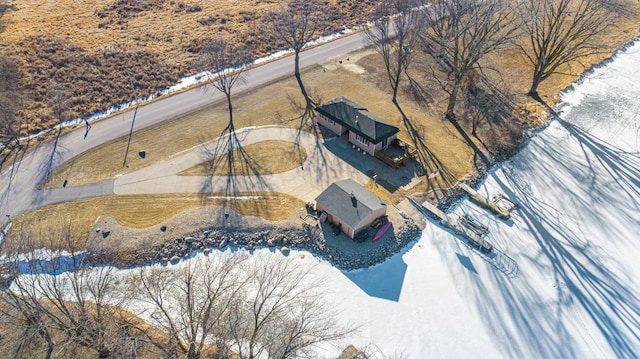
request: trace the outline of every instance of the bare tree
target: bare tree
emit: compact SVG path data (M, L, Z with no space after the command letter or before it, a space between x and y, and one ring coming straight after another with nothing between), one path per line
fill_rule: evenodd
M176 270L164 267L143 268L130 283L131 296L149 304L152 309L137 314L151 318L150 322L169 335L169 341L163 343L156 340L156 345L163 348L163 353L167 357L182 355L192 359L207 356L226 358L235 355L244 358L256 358L266 356L273 358L284 358L299 357L317 344L339 339L352 332L353 328L336 324L336 313L323 298L317 288L319 282L310 278L310 271L297 268L289 259L257 258L247 261L245 255L232 253L223 258L201 258L185 264L184 268Z
M36 354L46 357L134 357L142 354L170 358L234 357L253 358L263 357L288 358L310 355L310 351L315 345L339 339L352 332L355 328L338 324L337 314L321 294L320 281L311 275L311 269L301 269L287 258L255 258L248 262L245 254L229 253L226 257L214 256L190 261L177 268L158 266L141 268L137 274L124 281L119 279L111 267L88 267L83 265L83 252L76 252L67 230L62 238L68 253L33 251L41 244L21 230L22 236L6 242L16 246L8 250L4 263L17 273L9 290L0 292L0 318L16 335L0 336L0 344L14 356L31 357ZM55 243L48 243L47 248L56 248ZM144 319L156 327L148 326Z
M224 94L227 102L229 114L229 122L223 133L227 133L232 136L235 136L235 129L233 121L233 109L231 95L233 87L239 82L243 81L245 68L251 62L251 55L246 49L230 44L223 40L216 39L209 42L203 49L201 54L200 63L201 69L205 71L209 79L208 83L214 88Z
M0 309L4 315L9 315L13 322L22 324L21 330L27 338L38 339L34 342L20 341L14 342L12 351L17 356L32 356L32 351L42 347L43 356L74 357L89 355L105 358L121 355L132 355L137 346L131 344L135 327L129 322L129 316L121 309L126 298L118 294L123 291L119 288L111 267L85 267L82 262L83 258L82 253L75 251L70 229L66 228L60 233L51 233L49 248L54 248L54 237L56 242L62 240L66 253L55 251L35 251L40 247L32 235L24 231L18 231L20 237L10 241L18 246L9 251L5 264L19 274L15 278L9 290L4 291L0 297ZM122 351L128 347L128 352Z
M287 120L297 122L298 133L297 142L302 130L310 129L316 136L316 149L323 158L319 127L315 125L315 107L322 101L316 92L310 91L305 87L300 71L300 53L310 42L320 36L326 25L326 8L324 0L290 0L278 10L266 13L262 19L267 28L278 40L294 51L294 74L305 103L301 106L293 97L289 97L292 108L299 116Z
M532 83L528 95L539 100L538 89L539 84L559 71L565 65L570 66L586 56L600 52L603 48L601 41L596 40L597 36L609 27L612 23L612 11L607 10L610 5L608 1L602 0L551 0L545 1L525 0L521 8L522 16L525 20L523 26L525 34L523 43L518 45L533 67Z
M322 281L312 275L311 268L304 269L297 266L287 258L281 257L277 259L271 258L256 258L246 269L245 275L248 280L245 300L236 304L229 313L228 318L229 332L233 335L235 342L234 348L241 357L250 359L262 357L266 355L271 358L288 358L310 356L310 351L316 345L334 341L344 337L356 329L352 326L338 324L338 314L321 293Z
M199 64L201 70L205 71L209 79L208 83L215 89L223 93L227 102L229 117L227 125L220 135L221 139L227 138L226 142L222 140L217 143L221 144L214 151L215 156L225 153L227 154L226 158L230 173L233 174L234 159L235 149L240 149L241 145L236 133L233 116L232 96L232 90L235 85L244 79L244 72L251 59L250 53L243 48L232 45L222 40L213 40L203 48Z
M419 37L417 36L420 28L421 11L415 9L420 3L415 0L382 0L376 8L374 16L376 20L374 26L365 30L368 40L382 57L392 91L392 102L401 114L404 121L406 121L406 116L397 101L397 96L403 76L412 81L407 71L410 65Z
M223 318L233 303L241 300L239 294L242 287L242 280L238 273L238 267L246 257L239 255L231 255L222 260L208 257L187 263L182 270L175 271L162 267L142 268L130 283L131 296L149 304L152 309L149 313L138 314L151 317L150 322L169 336L168 344L155 341L166 357L172 357L179 353L188 358L200 358L205 351L207 345L215 345L215 357L224 358L231 354L229 347L230 342L229 335L223 323Z
M423 137L424 131L419 130L414 122L408 118L397 99L403 78L408 79L413 90L417 90L418 85L411 77L408 72L418 45L420 44L420 31L422 31L422 12L420 8L420 1L414 0L382 0L375 10L375 26L365 30L368 40L382 57L392 92L392 102L400 114L411 141L418 151L418 161L421 167L425 167L433 170L443 167L427 146Z
M199 64L201 70L205 71L209 79L210 86L224 94L227 101L229 117L228 122L213 146L205 148L203 152L204 160L208 163L210 172L207 179L202 182L201 192L203 201L209 200L207 194L212 192L214 182L218 180L214 174L220 170L226 170L225 194L222 206L227 207L229 203L235 201L234 197L240 192L249 192L256 188L263 188L267 186L261 176L260 169L253 158L245 151L236 131L233 114L232 97L232 90L237 83L244 81L244 72L252 58L249 52L243 47L239 47L220 40L213 40L203 49ZM219 213L224 216L224 210ZM252 176L245 176L248 172Z
M306 103L307 109L313 109L315 106L314 102L308 93L303 83L300 72L300 53L309 42L319 36L325 25L324 21L325 17L323 9L320 0L289 0L280 10L269 12L264 16L264 21L272 32L282 41L294 51L294 74Z
M448 101L445 117L451 120L455 119L454 109L460 89L467 76L472 69L481 69L480 60L489 53L499 49L513 38L516 30L514 12L511 4L501 0L443 0L432 2L430 6L423 9L425 27L421 34L421 45L425 53L430 56L435 64L434 77L448 94ZM446 78L440 79L436 72L446 73Z

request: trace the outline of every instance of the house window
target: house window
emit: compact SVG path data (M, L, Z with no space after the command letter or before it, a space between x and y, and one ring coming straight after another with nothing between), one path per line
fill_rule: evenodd
M366 146L370 145L369 144L368 140L357 134L356 133L355 137L357 141Z
M321 115L321 117L324 121L328 123L328 124L335 125L335 121L332 120L328 117L324 115Z

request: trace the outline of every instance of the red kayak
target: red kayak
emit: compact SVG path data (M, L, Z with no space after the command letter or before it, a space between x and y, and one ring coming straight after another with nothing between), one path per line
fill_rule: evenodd
M384 236L386 232L390 229L392 224L391 222L387 222L378 230L373 238L373 241L377 241L379 239L383 236Z

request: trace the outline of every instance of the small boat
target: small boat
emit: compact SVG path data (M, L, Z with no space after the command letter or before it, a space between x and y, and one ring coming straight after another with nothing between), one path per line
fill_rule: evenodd
M377 241L378 240L383 236L384 236L386 232L390 229L392 224L391 222L387 222L377 231L373 238L373 241Z

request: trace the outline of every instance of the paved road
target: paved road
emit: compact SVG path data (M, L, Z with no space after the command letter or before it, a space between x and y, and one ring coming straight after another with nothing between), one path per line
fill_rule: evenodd
M93 124L88 136L84 139L84 127L60 137L54 152L53 142L48 142L17 161L13 166L6 167L0 175L0 218L33 209L48 203L102 195L111 193L113 186L108 183L103 183L75 188L65 188L66 192L37 190L36 184L42 181L48 167L54 168L77 155L101 144L128 134L133 114L133 109L113 116ZM188 91L166 97L140 107L136 117L136 130L162 122L200 108L214 101L222 100L222 95L212 91L204 91L200 88L195 88ZM356 33L305 51L301 55L301 67L304 68L363 47L367 41L363 33ZM237 86L235 93L249 90L293 74L293 57L286 57L253 68L246 72L246 82Z

